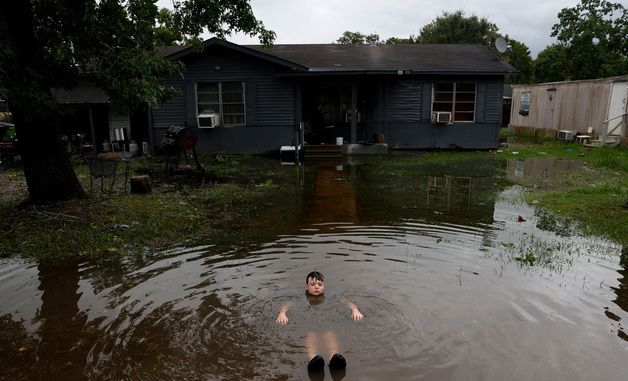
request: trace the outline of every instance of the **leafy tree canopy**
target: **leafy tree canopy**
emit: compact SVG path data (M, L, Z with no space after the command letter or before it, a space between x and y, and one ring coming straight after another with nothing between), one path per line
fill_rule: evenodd
M520 73L507 79L510 83L528 83L533 81L533 63L529 49L526 45L507 36L504 36L510 47L508 51L502 54L497 52L494 45L495 40L502 36L497 25L484 18L480 18L474 15L467 17L461 9L454 12L445 12L430 23L421 28L419 35L416 39L418 43L461 44L481 44L486 46L517 69Z
M517 69L519 73L515 75L507 77L507 82L512 83L532 83L534 80L534 70L533 61L530 54L529 48L524 44L505 35L505 40L507 41L509 48L502 56L505 60Z
M382 44L379 35L375 33L366 35L361 33L362 32L357 32L345 31L341 37L336 40L336 43L341 44Z
M574 79L585 79L614 76L628 73L628 11L623 5L604 0L582 0L576 7L562 9L558 15L559 22L552 27L552 36L557 38L559 44L564 46L567 65L566 69L567 75Z
M534 73L535 81L540 83L547 82L561 81L566 79L567 75L567 58L565 46L560 44L554 44L547 47L539 53L534 63Z
M75 87L83 76L90 75L108 93L113 104L119 111L150 108L173 94L174 89L164 84L165 78L180 71L179 65L161 58L153 48L157 45L178 42L198 42L202 33L206 32L223 38L234 32L242 32L259 37L261 43L270 44L276 37L254 15L248 0L172 0L173 8L171 12L159 11L155 0L22 0L18 1L0 1L0 97L8 100L14 117L21 150L25 175L32 201L38 203L82 197L83 193L61 144L56 144L59 112L50 89Z
M479 18L474 15L467 18L462 10L458 10L454 12L445 12L430 23L421 28L418 38L419 43L461 44L482 44L487 46L491 46L495 39L499 37L498 28L495 24L490 22L485 18Z

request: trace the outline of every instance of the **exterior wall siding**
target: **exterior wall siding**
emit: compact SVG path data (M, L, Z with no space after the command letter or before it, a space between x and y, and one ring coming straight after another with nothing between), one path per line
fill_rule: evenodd
M285 69L277 65L220 47L215 46L209 48L204 55L191 55L184 60L185 68L185 77L172 77L169 82L180 90L180 94L151 113L154 138L154 142L159 143L168 127L173 124L197 128L195 84L201 82L240 81L245 83L245 101L246 125L239 127L219 127L211 129L197 129L198 139L197 150L204 152L225 151L232 153L264 153L278 150L280 146L293 144L295 124L294 83L277 78L277 74L284 73Z
M571 130L586 133L589 126L593 127L594 134L600 134L603 121L607 118L609 99L613 82L606 80L599 81L580 81L529 85L513 86L513 91L510 126L519 127L546 128L550 130ZM521 93L531 91L530 109L527 116L519 114L521 103ZM554 91L555 100L553 115L548 115L548 95Z
M376 122L380 125L372 125L368 128L373 131L382 130L385 134L385 140L392 148L407 149L448 149L452 148L475 149L495 149L499 143L499 134L502 112L503 82L501 78L497 78L486 80L476 80L476 100L475 121L471 123L431 124L432 92L432 85L435 79L429 79L407 79L390 81L384 88L382 98L386 100L386 107L376 108L375 115L386 115L383 119L377 118ZM464 78L465 82L474 79Z
M479 79L468 76L459 78L407 76L402 78L381 76L364 79L358 88L363 93L358 96L369 105L366 111L366 130L360 132L359 141L363 138L369 139L378 133L384 133L384 141L394 148L424 149L439 148L490 149L498 147L498 132L501 124L503 80L501 76ZM199 82L226 81L243 81L245 85L246 125L241 127L219 127L212 129L198 129L198 150L202 152L224 151L234 153L265 153L278 150L281 145L294 145L295 131L301 114L299 98L301 84L298 78L289 79L279 77L288 69L250 56L217 46L212 46L202 55L191 55L185 58L185 77L172 77L170 83L179 89L180 94L170 101L161 105L151 115L153 142L159 143L168 127L173 124L196 128L196 103L195 84ZM448 125L436 125L431 123L432 87L434 81L443 79L476 81L476 100L475 121L471 123L456 123Z

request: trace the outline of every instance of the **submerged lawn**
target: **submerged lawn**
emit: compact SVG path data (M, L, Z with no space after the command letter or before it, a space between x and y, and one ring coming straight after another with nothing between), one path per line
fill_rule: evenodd
M111 194L95 195L87 199L22 209L15 208L21 199L0 202L0 256L16 256L42 258L58 258L78 255L101 258L113 255L148 252L167 248L177 245L246 243L252 235L271 234L283 224L293 223L292 217L300 199L292 197L293 203L285 197L294 194L293 184L283 178L291 178L295 168L273 168L266 171L246 172L256 167L246 164L253 157L234 157L206 164L212 178L220 177L224 183L199 183L198 178L186 184L190 178L175 178L168 182L161 182L156 172L153 193L146 195L132 195L118 191ZM161 168L162 163L151 161L136 163L135 171L143 173ZM86 169L80 166L76 172L88 191L89 185ZM278 222L261 229L256 225L270 220ZM4 181L18 177L18 171L5 176ZM242 171L233 171L234 167L242 167Z
M590 148L577 144L547 141L540 144L504 149L496 155L500 158L559 158L573 160L582 160L586 162L585 171L569 174L555 182L539 186L539 183L522 183L527 190L526 201L535 203L540 207L579 223L585 232L611 238L624 246L626 251L628 247L628 149L624 147L606 148Z
M154 158L139 160L133 164L132 173L149 173L153 181L153 192L148 195L130 195L119 191L101 196L47 206L16 209L17 204L25 198L24 177L18 169L0 173L0 185L4 188L0 200L0 256L49 257L85 256L101 258L123 254L139 254L181 245L208 244L245 245L254 236L267 235L268 239L297 226L303 199L298 167L282 167L277 161L250 156L222 156L213 158L202 157L207 172L203 179L184 177L167 180L163 174L163 163ZM381 169L389 176L423 165L465 165L473 172L483 169L473 164L475 159L551 158L582 160L586 162L584 169L549 181L534 179L517 180L525 189L526 201L579 224L586 232L611 238L628 248L628 148L586 148L579 145L554 142L544 142L539 144L521 143L493 152L424 152L401 159L379 158ZM89 179L85 165L77 165L77 173L85 188L89 190ZM497 181L506 181L504 175L497 174Z

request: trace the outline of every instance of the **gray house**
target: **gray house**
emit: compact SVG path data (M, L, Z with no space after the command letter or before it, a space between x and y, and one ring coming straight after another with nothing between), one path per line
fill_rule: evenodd
M150 116L150 132L152 143L159 143L168 127L174 124L198 129L199 151L224 151L232 153L266 153L276 151L283 145L294 145L299 138L298 132L303 130L306 144L334 144L340 136L345 143L378 142L400 149L456 148L471 149L491 149L497 147L502 114L503 78L517 71L482 45L442 45L420 44L398 45L347 45L327 44L305 45L242 46L214 38L205 41L202 53L189 47L170 47L161 51L162 56L185 63L184 76L171 78L170 82L180 90L180 95L153 111Z

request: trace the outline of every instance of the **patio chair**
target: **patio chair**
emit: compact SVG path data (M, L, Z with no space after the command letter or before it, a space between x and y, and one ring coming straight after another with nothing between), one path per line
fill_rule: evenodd
M586 134L578 134L574 137L580 142L585 143L590 142L591 138L592 140L593 127L589 126Z
M110 192L113 188L118 168L119 160L112 160L95 156L90 156L85 158L89 164L90 174L90 195L93 190L93 183L94 179L100 179L100 188L101 194L103 191L105 178L111 178L111 182L109 188Z

